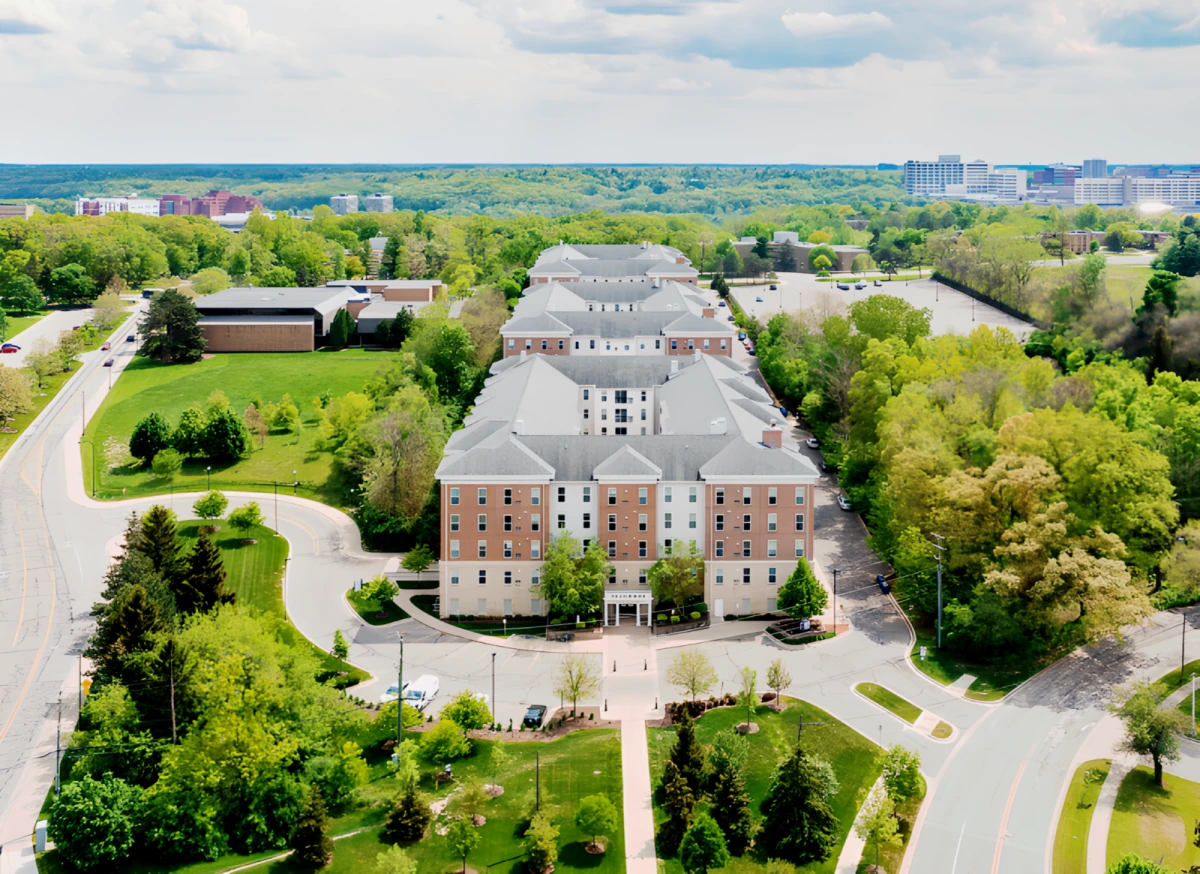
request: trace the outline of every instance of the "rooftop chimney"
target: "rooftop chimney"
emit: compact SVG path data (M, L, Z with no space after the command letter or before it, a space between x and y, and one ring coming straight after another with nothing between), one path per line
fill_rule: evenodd
M762 432L762 444L767 447L777 449L782 448L782 432L781 428L777 427L775 422L771 422Z
M518 419L514 421L513 428L513 433L520 435L524 435L524 423L522 419Z
M673 357L670 362L670 374L673 375L677 374L679 371L679 363L677 357Z
M702 352L698 347L694 352L694 358L695 362L701 362Z
M520 359L521 361L525 361L527 356L527 354L526 350L522 349L520 352Z
M715 314L714 308L710 307L705 307L702 311L703 317L711 319L714 318Z

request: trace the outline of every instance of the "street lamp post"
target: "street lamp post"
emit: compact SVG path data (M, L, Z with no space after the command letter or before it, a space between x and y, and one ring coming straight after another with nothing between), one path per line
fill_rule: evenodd
M840 570L836 568L831 569L833 576L833 631L835 637L837 634L837 577Z
M293 490L294 496L296 496L298 487L297 471L293 469Z
M491 655L492 683L492 697L491 708L493 719L493 721L496 721L496 703L495 680L495 664L496 654L494 651Z
M206 467L206 478L207 491L211 491L211 465Z

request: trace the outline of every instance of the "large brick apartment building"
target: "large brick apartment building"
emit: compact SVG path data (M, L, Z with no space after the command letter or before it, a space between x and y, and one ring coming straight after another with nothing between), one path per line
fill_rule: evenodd
M658 280L667 281L694 282L699 273L681 251L669 246L645 242L640 244L620 245L606 245L560 244L543 251L528 274L531 284L579 282Z

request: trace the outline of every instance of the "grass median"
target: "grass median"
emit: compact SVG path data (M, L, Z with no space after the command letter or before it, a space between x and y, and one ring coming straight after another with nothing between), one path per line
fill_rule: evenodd
M1111 759L1097 759L1085 762L1077 768L1069 784L1060 815L1053 850L1052 871L1056 874L1087 874L1087 848L1092 817L1104 781L1111 767Z
M874 683L864 682L856 685L855 690L869 700L911 724L915 723L922 713L922 709L892 692L884 687Z

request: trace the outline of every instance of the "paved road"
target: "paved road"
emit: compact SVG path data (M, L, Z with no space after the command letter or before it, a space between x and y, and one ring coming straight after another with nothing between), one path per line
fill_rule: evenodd
M25 358L41 338L45 340L51 345L57 342L59 335L64 331L69 331L90 321L92 312L90 307L70 310L55 310L18 334L8 338L8 342L18 344L21 348L17 353L6 354L0 358L0 363L14 367L24 366Z

